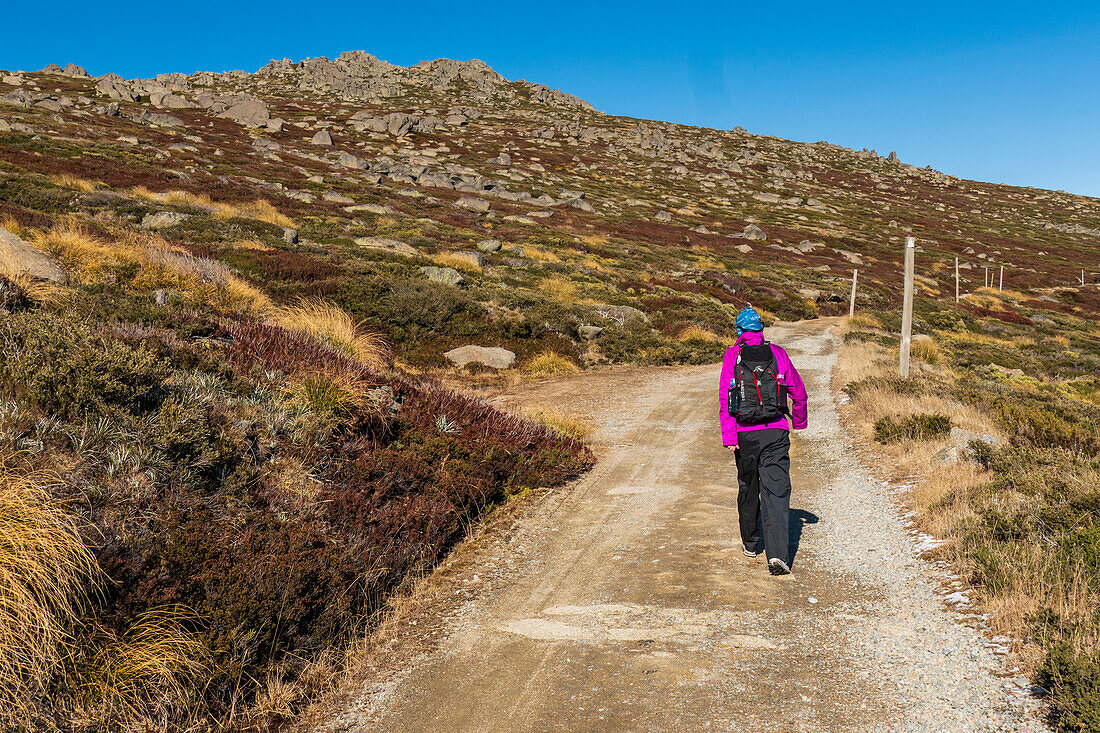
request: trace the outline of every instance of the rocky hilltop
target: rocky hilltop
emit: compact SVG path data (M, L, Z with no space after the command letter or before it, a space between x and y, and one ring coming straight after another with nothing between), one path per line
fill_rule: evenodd
M602 114L575 96L526 81L509 81L480 61L435 60L401 68L357 50L328 58L272 61L256 72L169 74L129 81L111 73L95 79L77 65L1 74L8 91L0 97L0 154L8 187L15 170L84 178L98 187L95 195L73 196L63 208L95 214L135 187L201 193L216 201L261 196L298 222L303 246L330 257L343 246L417 258L456 254L472 263L468 269L427 265L426 276L482 291L491 284L536 285L556 268L521 253L522 246L557 241L550 254L585 282L581 294L636 307L661 321L660 307L638 302L643 295L713 300L735 306L751 301L780 316L799 317L839 310L852 269L864 269L860 303L888 302L897 288L898 255L906 234L918 237L922 284L930 294L953 292L954 257L960 258L965 290L985 281L985 267L1004 268L1011 287L1066 287L1100 266L1094 240L1100 228L1100 201L1071 194L966 181L868 150L856 151L821 142L799 143L733 130L706 129ZM6 214L26 215L18 195L0 195ZM194 245L179 225L164 228L164 236ZM502 252L483 252L474 246L484 238L500 241ZM693 320L721 331L714 313Z

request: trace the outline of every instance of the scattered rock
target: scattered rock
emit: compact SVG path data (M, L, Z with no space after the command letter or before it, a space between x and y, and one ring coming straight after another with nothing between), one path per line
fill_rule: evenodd
M491 164L502 166L510 166L512 163L511 157L506 153L501 152L497 157L487 161Z
M347 206L344 210L349 213L355 213L364 212L379 215L385 215L397 213L395 209L387 205L368 203L351 206Z
M271 119L270 112L266 104L260 100L254 98L250 98L232 105L216 116L220 118L232 119L240 124L251 127L266 127Z
M289 244L297 244L299 240L298 230L288 227L284 227L283 234L284 241Z
M590 340L597 338L605 330L602 327L593 325L583 325L578 328L578 332L581 337L585 339Z
M358 246L383 250L396 254L407 256L415 256L419 254L415 248L402 241L381 237L361 237L354 240Z
M464 277L456 269L449 267L424 266L419 268L422 273L425 274L430 281L452 286L459 287L465 283Z
M753 248L746 244L742 244L735 246L736 250L744 254L752 253Z
M762 241L767 240L767 236L765 232L754 224L748 224L741 234L740 238L756 241Z
M655 220L662 223L666 223L671 222L672 218L671 212L665 211L660 211L654 216Z
M860 265L864 264L862 257L857 253L842 249L834 248L834 251L850 263Z
M48 256L14 234L0 227L0 259L27 275L57 283L64 283L67 278L59 266Z
M485 239L477 243L477 249L486 253L498 252L502 249L502 245L501 241L494 239Z
M355 200L353 198L334 192L329 191L322 194L322 199L328 202L338 204L354 204Z
M622 305L615 305L599 304L594 306L593 310L597 315L622 324L626 324L635 321L649 322L648 316L642 311L634 307Z
M334 143L330 132L326 129L322 129L315 134L311 139L311 144L324 147L331 147Z
M471 362L495 369L506 369L512 366L515 361L516 355L509 350L499 347L486 347L471 345L466 345L445 352L444 357L456 366L461 367Z
M455 201L455 206L472 211L484 213L490 210L490 204L487 200L475 197L464 196Z
M142 219L141 226L144 229L158 229L174 227L181 224L189 218L189 215L184 213L171 211L160 211L148 214Z

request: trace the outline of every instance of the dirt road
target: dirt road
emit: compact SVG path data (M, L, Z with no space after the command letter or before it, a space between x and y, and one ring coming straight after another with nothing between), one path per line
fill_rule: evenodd
M851 453L828 385L838 343L818 324L798 324L769 331L771 339L786 346L810 390L810 429L797 434L793 447L792 543L797 547L791 577L769 577L764 562L743 557L737 535L736 482L732 458L717 436L717 366L611 372L596 380L587 375L526 389L510 397L515 402L543 401L587 414L599 425L597 468L568 490L550 495L529 510L514 529L480 546L450 593L455 600L437 622L441 641L386 680L368 679L349 707L326 727L346 731L655 731L1040 730L1017 678L996 675L1001 665L987 643L945 605L942 578L919 557L887 487L872 479Z

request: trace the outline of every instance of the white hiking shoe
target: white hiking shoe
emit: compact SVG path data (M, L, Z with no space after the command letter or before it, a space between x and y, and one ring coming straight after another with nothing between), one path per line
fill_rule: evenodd
M778 558L771 558L768 562L770 575L783 575L790 574L791 571L789 566L785 562Z
M762 554L758 551L750 550L746 548L743 548L743 553L746 557L751 558L755 558Z

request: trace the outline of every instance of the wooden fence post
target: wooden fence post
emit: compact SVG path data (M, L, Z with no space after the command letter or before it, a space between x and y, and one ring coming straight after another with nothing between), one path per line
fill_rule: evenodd
M854 269L851 290L850 302L849 317L854 316L856 299L857 286L858 270Z
M901 377L905 378L909 376L914 285L915 263L915 237L907 237L905 253L905 274L903 302L902 331L901 335L899 372Z

